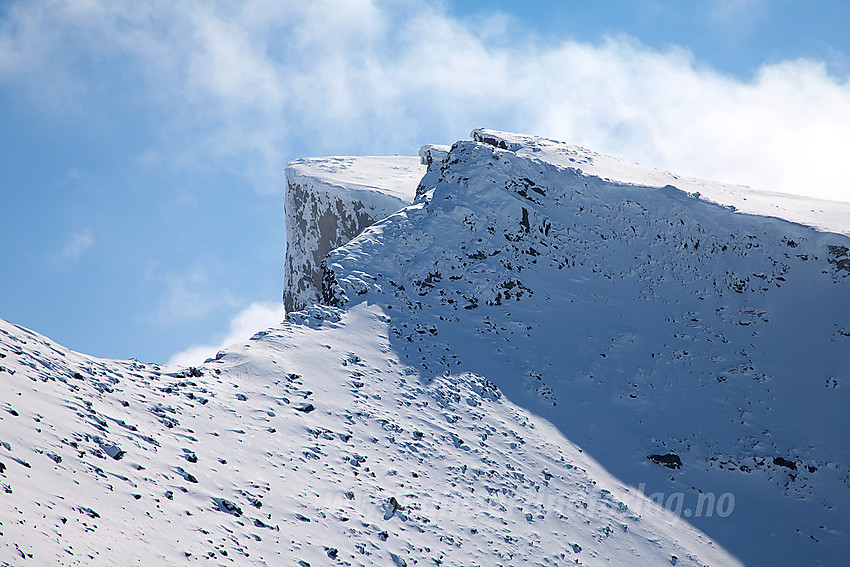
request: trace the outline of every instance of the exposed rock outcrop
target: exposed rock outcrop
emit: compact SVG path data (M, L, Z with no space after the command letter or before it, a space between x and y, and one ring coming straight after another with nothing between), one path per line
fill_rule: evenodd
M413 201L417 186L425 170L418 157L340 157L299 159L290 163L286 170L285 216L287 239L285 264L284 307L287 312L294 312L319 301L322 282L322 259L332 250L344 244L373 223L399 210Z

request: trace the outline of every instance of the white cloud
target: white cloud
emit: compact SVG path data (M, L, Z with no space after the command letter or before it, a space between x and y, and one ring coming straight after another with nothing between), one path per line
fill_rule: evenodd
M83 254L89 248L94 244L95 240L91 234L90 230L86 228L71 235L67 240L59 252L58 257L61 262L72 262L78 260Z
M736 36L744 36L760 21L767 16L768 6L766 0L708 0L702 11L704 16L716 26L727 33L727 40L729 35Z
M213 356L220 350L234 344L246 341L258 331L279 324L283 319L283 308L281 303L268 303L254 302L231 318L227 334L220 338L215 338L210 344L194 345L173 355L168 363L174 365L188 366L201 364L204 360Z
M199 319L213 312L228 308L235 308L240 302L230 290L220 285L219 280L224 268L216 258L207 256L203 261L199 261L187 266L178 273L171 272L159 273L154 264L148 268L147 279L163 287L157 306L145 317L150 321L159 325L169 325Z
M820 61L796 60L763 67L749 80L730 77L702 65L685 49L654 51L628 37L617 36L595 44L570 42L547 44L532 36L510 36L517 27L502 15L470 26L448 16L442 4L411 0L393 3L374 1L287 3L253 0L244 3L92 2L13 3L0 30L0 81L35 88L51 84L53 96L83 104L89 63L119 61L145 85L145 96L156 106L164 140L159 157L234 171L271 190L279 189L283 162L302 151L306 140L311 152L414 152L420 143L449 143L480 126L542 134L680 173L748 184L761 188L850 201L843 164L850 137L850 85L847 79L829 75ZM708 4L718 23L741 14L758 19L763 1L717 0Z

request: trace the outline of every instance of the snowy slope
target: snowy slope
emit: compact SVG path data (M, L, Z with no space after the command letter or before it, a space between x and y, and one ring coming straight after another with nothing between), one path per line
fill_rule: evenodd
M321 261L329 251L347 242L375 221L385 217L413 201L417 186L425 170L419 157L349 157L303 158L290 162L286 169L285 221L287 233L285 268L284 307L287 312L297 311L318 300L321 287Z
M0 565L551 565L735 565L735 561L703 535L616 480L546 422L513 405L486 379L466 372L435 377L405 363L391 345L390 319L379 307L360 304L345 312L316 306L292 315L282 326L258 333L247 345L230 349L197 369L174 369L128 361L99 360L71 352L26 329L0 321Z
M749 565L840 564L850 544L850 302L850 218L846 204L817 204L788 198L771 209L769 197L737 188L676 178L551 141L476 130L477 141L457 142L444 162L431 165L418 203L372 226L328 257L324 295L329 305L379 304L392 316L391 345L425 373L472 372L490 379L515 403L548 420L624 482L644 490L706 532ZM732 509L706 510L708 497L716 504L725 496ZM806 217L817 206L830 210L823 218Z

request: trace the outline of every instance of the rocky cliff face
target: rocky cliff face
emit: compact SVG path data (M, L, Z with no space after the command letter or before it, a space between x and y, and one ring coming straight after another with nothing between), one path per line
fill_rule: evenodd
M287 233L287 245L285 263L284 307L287 312L296 311L320 300L322 274L321 263L327 253L347 242L375 221L383 218L412 202L418 183L425 170L417 157L334 157L298 159L290 163L286 170L285 220Z

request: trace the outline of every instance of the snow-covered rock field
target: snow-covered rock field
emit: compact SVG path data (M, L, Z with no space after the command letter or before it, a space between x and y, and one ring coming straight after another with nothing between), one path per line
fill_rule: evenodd
M511 403L487 379L466 372L427 378L398 357L391 345L391 319L378 307L361 304L346 312L313 306L280 327L259 333L247 345L231 349L198 369L175 369L129 361L101 361L73 353L29 331L4 322L2 390L2 516L0 556L6 564L106 565L227 564L264 565L391 565L440 564L447 565L590 564L667 563L675 557L683 565L728 564L728 559L708 538L621 484L549 424Z

